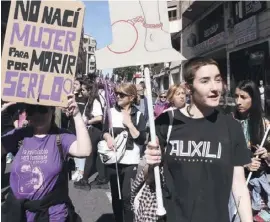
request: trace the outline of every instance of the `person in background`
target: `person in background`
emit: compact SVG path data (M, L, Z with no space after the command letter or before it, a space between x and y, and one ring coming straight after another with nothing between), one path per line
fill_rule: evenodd
M17 127L17 123L16 121L18 118L18 110L22 109L21 108L21 104L12 102L9 102L7 103L1 100L2 105L1 120L2 120L1 125L1 129L2 135L13 129ZM12 162L13 158L13 157L12 153L8 153L6 156L6 158L5 162L9 164L10 163ZM7 167L3 166L3 170L4 169Z
M178 84L172 85L169 89L167 93L167 100L169 103L169 108L165 110L164 111L164 112L175 109L179 109L185 107L186 103L186 89L184 85L180 83Z
M105 86L101 83L103 82L98 82L97 85L98 89L98 93L99 99L101 103L102 108L104 111L106 104L106 100L105 96L106 98L104 87Z
M1 102L1 135L3 135L12 130L15 128L15 123L16 117L15 117L19 108L18 106L19 105L14 102L4 102L2 99ZM4 155L1 158L1 174L2 178L5 173L6 169L6 164L12 162L13 157L12 153L8 153L10 154ZM3 194L1 192L1 201L4 201L5 199Z
M225 108L228 104L228 99L229 91L227 83L224 81L223 84L223 91L222 95L223 99L223 105Z
M145 83L142 81L137 85L136 86L138 98L136 103L135 104L136 108L142 113L145 119L146 123L146 139L145 143L142 147L140 155L141 159L142 160L144 153L144 152L146 148L146 144L148 140L150 134L149 123L148 104L147 97L146 99L146 94Z
M98 90L98 86L93 82L89 82L84 81L82 84L82 95L87 99L87 103L85 107L82 115L86 124L88 128L89 136L91 136L92 146L93 147L91 155L83 159L77 159L76 162L79 162L80 169L79 170L79 178L74 183L74 187L78 189L86 190L90 190L91 188L104 189L108 189L108 180L106 174L105 167L97 153L97 145L100 140L100 135L102 132L102 125L103 115L102 104L99 97ZM89 185L88 180L94 171L96 167L98 174L94 181ZM75 177L76 171L74 175Z
M147 107L148 102L146 96L145 96L146 94L145 89L145 85L143 81L142 81L137 85L136 85L138 97L138 101L136 102L138 102L136 106L138 110L142 113L147 123L148 123L148 105Z
M87 129L80 113L74 96L69 96L67 111L74 119L77 136L57 127L54 120L55 107L35 105L26 105L26 111L30 125L26 127L15 129L9 132L1 137L1 155L11 152L16 153L14 160L11 167L10 178L10 192L2 208L2 220L16 222L24 221L28 222L39 221L56 221L63 222L68 221L73 222L77 221L78 216L75 212L74 207L69 197L68 186L68 156L82 157L90 155L92 149L91 142Z
M23 104L19 110L18 109L17 117L14 124L15 124L15 128L19 128L24 127L28 125L28 122L26 112L25 107Z
M83 79L81 78L76 78L73 84L73 94L75 95L75 99L77 97L82 97L81 90L82 92L82 87Z
M112 205L115 218L115 221L120 222L133 222L133 213L131 209L131 181L135 179L137 172L138 165L140 161L140 147L145 144L146 134L146 122L144 117L140 111L135 106L137 95L136 85L128 83L121 83L116 89L117 103L114 108L111 108L112 124L115 138L116 137L125 130L128 134L125 151L122 157L118 162L118 171L120 179L120 187L122 195L122 199L119 199L118 190L116 168L115 164L110 164L106 166L110 180L112 200ZM106 142L108 147L113 150L115 145L114 139L109 132L109 126L106 126L102 137Z
M252 206L254 213L254 221L270 221L270 216L269 212L270 208L270 185L269 185L266 172L269 171L270 155L270 135L263 148L259 148L259 145L270 122L263 116L261 105L260 91L255 83L250 80L244 80L239 82L236 88L235 93L236 110L233 115L236 120L241 123L247 146L250 152L251 160L249 164L244 165L246 177L247 178L249 173L252 172L252 176L249 182L249 187L251 194ZM230 213L233 214L233 210L235 205L231 195L229 206ZM241 220L237 217L234 222L240 221Z
M80 113L83 114L83 112L87 103L88 99L88 97L84 97L82 94L82 89L83 79L77 78L74 82L74 89L73 93L75 96L75 100L78 106ZM75 125L72 117L68 115L70 114L67 112L66 114L66 118L68 118L68 125L67 129L73 133L75 133ZM63 112L67 111L66 109L62 110L65 111Z
M260 80L259 85L260 96L262 108L262 111L265 112L265 88L263 84L263 80Z
M79 110L85 123L86 123L87 119L88 119L86 115L86 109L88 104L89 94L88 88L88 84L86 81L80 80L80 88L77 86L79 90L74 94L76 95L75 99L78 105ZM85 158L74 158L76 169L76 170L72 176L72 180L74 181L78 181L82 179L83 178L85 163ZM68 128L71 132L75 134L76 132L75 128L75 124L72 118L69 118L71 117L67 115L70 120L69 124L69 128ZM75 87L74 88L76 87L76 80L74 83Z
M169 103L167 101L167 93L165 92L161 92L159 95L159 97L154 107L154 117L157 118L161 113L168 108L169 108Z
M81 89L82 81L84 81L80 78L76 78L73 83L73 94L75 95L75 99L77 102L80 110L84 108L80 107L84 104L84 101L80 101L85 99L82 98ZM61 117L61 127L67 129L68 129L74 132L74 124L69 120L71 120L67 114L66 113L66 109L63 108L62 110ZM73 124L72 126L69 124Z

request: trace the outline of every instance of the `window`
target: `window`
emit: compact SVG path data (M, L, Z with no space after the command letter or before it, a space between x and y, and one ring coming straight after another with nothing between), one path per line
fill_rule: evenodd
M169 88L169 76L167 75L165 75L163 80L163 84L164 90L168 90Z
M174 85L175 84L181 83L180 82L180 73L177 73L172 75Z
M177 10L176 9L170 10L169 8L168 14L169 18L169 21L172 21L177 20Z
M235 24L236 24L246 19L263 11L267 8L267 2L265 1L233 1L232 4L232 11L234 19Z
M176 50L180 52L181 48L180 43L180 38L175 38L177 39L172 39L172 47Z

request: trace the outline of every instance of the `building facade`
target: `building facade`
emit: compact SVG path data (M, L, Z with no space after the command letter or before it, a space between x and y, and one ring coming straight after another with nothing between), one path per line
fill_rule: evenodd
M95 73L96 69L96 65L95 52L97 47L97 43L95 39L91 36L86 34L84 34L83 42L83 46L86 56L85 70L85 74L91 74Z
M80 42L78 55L77 62L76 73L76 77L82 77L83 73L85 73L85 69L86 55L83 45L84 35L84 28L82 28L81 37Z
M168 90L168 89L171 84L180 82L180 68L181 63L182 62L178 61L177 62L173 62L168 64L161 63L159 64L155 64L155 65L151 67L152 75L154 76L155 80L159 86L160 90L161 91ZM178 51L180 51L181 47L181 37L180 33L182 28L182 21L181 17L182 15L181 10L181 6L182 2L177 0L170 0L172 1L167 1L167 5L169 22L171 36L172 44L173 48L177 50Z
M1 53L2 55L2 51L4 42L5 35L8 19L10 6L11 2L9 1L1 1Z
M232 93L239 81L246 79L250 79L259 84L259 80L263 80L266 90L266 97L269 98L270 90L270 25L270 1L238 1L224 2L191 1L182 3L182 29L181 36L182 46L181 50L184 57L188 59L198 56L203 56L215 59L219 64L222 75ZM270 111L270 102L268 98L266 105Z

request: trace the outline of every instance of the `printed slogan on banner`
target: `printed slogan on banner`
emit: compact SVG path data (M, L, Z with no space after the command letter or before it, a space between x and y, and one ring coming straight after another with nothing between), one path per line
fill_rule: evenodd
M33 104L60 106L67 106L67 95L72 92L73 84L73 80L76 70L76 66L84 14L84 6L82 2L76 1L63 1L11 1L11 4L2 57L2 99L5 101L23 102Z

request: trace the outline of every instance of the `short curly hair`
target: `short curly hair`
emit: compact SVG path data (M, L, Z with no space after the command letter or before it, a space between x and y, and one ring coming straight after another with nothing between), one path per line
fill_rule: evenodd
M178 89L183 89L185 92L186 94L186 89L184 85L180 83L179 84L175 84L171 86L170 87L167 93L167 99L171 105L173 102L173 98L175 94Z

